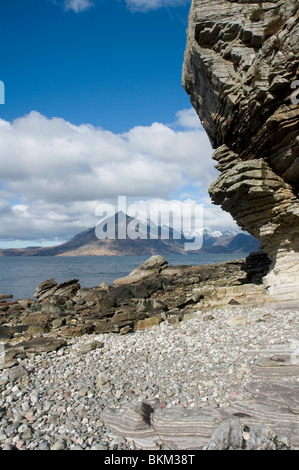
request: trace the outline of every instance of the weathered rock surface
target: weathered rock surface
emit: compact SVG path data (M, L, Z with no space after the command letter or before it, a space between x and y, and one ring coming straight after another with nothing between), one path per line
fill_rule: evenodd
M17 364L17 358L23 356L27 354L40 354L44 352L49 352L60 349L61 347L66 346L66 341L59 339L52 338L46 337L37 337L31 339L27 341L22 341L15 344L14 343L10 344L10 343L4 345L4 356L0 363L0 369L3 369L11 367Z
M158 274L167 267L168 262L162 256L158 255L154 255L143 263L142 265L138 267L129 274L129 276L119 279L115 280L114 283L115 285L132 284L139 281L147 278L152 277Z
M268 255L272 262L270 273L264 278L264 285L270 297L279 305L299 306L299 284L299 209L298 192L299 170L299 142L298 138L299 106L290 99L294 90L290 86L298 77L298 41L299 29L297 0L274 0L261 3L243 0L193 0L190 12L188 34L183 73L183 85L209 136L215 152L213 158L218 162L217 169L222 173L210 189L211 200L233 215L239 225L261 241L261 247Z
M262 276L268 269L270 261L262 252L250 255L246 260L233 261L197 266L169 266L167 260L161 256L152 256L125 278L117 280L115 285L111 286L105 284L100 287L81 288L76 279L59 284L53 279L42 282L35 291L36 300L24 299L16 301L3 299L0 303L0 342L6 343L6 360L1 362L1 367L6 368L14 366L19 355L29 353L37 354L61 347L65 340L87 334L116 333L123 335L134 331L146 329L166 321L173 325L193 316L196 311L229 305L245 304L249 306L263 305L265 301L265 290L261 282Z
M62 315L53 320L48 333L39 334L32 340L22 325L10 325L10 338L4 346L0 342L0 361L9 359L7 352L15 351L14 362L0 374L0 445L2 449L46 450L54 448L124 450L139 448L156 449L209 447L223 449L229 448L290 449L298 445L298 360L299 354L298 311L275 310L270 306L254 307L229 303L225 306L206 311L200 309L203 299L193 308L196 297L185 307L162 311L168 318L158 326L133 332L135 325L123 327L118 334L89 334L64 340L57 351L52 339L61 339L63 328L67 327L79 334L92 325L94 312L88 305L88 290L83 290L86 303L73 303L73 311L68 310L72 302L67 300L67 307L60 303ZM178 267L167 267L169 271L176 272L173 299L178 295L177 303L190 291L211 279L216 282L217 268L222 279L230 271L231 283L235 269L216 265L210 269L202 267L200 283L198 273L194 267L184 267L180 275ZM151 307L167 305L171 297L170 286L163 277L167 291L161 289L145 299L137 299L146 307L148 299ZM27 310L46 307L45 314L54 299L49 298L41 303L27 304ZM130 297L123 305L114 307L124 318L129 304L138 300ZM29 311L20 314L26 316L33 318ZM247 285L232 285L233 290ZM167 297L162 302L159 297L167 293ZM76 304L83 309L76 312ZM93 301L97 298L91 289ZM64 325L58 326L63 319Z
M106 425L114 434L123 436L134 442L137 448L144 449L174 449L186 450L190 449L221 450L286 450L297 449L299 445L299 387L297 379L299 370L298 362L291 359L290 345L280 345L280 352L274 347L268 349L269 357L263 358L258 357L268 351L252 351L256 358L252 365L253 379L246 388L251 394L251 398L248 402L241 401L227 407L211 408L187 409L181 406L168 409L162 409L158 399L146 400L129 408L112 409L108 407L102 411L102 418Z
M48 296L63 297L68 297L77 292L80 288L80 286L77 279L69 280L71 281L64 282L58 285L54 279L50 279L40 284L34 293L34 297L41 301L45 300Z
M174 324L191 315L198 309L204 310L211 307L231 304L262 305L265 300L265 290L261 283L262 275L267 272L270 261L261 251L251 255L245 260L227 262L196 266L168 266L167 260L161 256L152 256L129 275L116 281L114 286L105 285L101 287L81 288L76 279L59 284L53 279L42 282L35 291L37 301L30 299L15 301L9 300L0 302L0 341L13 342L30 341L32 337L45 335L66 338L78 337L86 334L111 332L125 334L135 330L145 329L165 321Z

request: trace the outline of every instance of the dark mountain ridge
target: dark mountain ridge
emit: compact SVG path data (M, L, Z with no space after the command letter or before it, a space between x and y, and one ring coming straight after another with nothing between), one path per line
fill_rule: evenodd
M161 235L162 227L156 227L158 236L153 238L150 224L146 224L123 214L121 219L116 213L113 223L113 233L109 232L109 223L111 227L111 217L96 227L90 228L76 235L70 240L63 244L52 247L30 247L19 249L4 249L0 250L0 256L94 256L139 255L172 254L213 253L247 253L259 249L259 242L252 236L244 233L230 234L219 232L214 233L207 230L203 230L203 244L201 249L193 251L185 249L186 240L183 235L169 228L169 235L167 239L163 239ZM124 233L124 229L127 230L131 223L131 237L119 238L119 234ZM99 239L97 236L99 226L102 233L107 233L107 239ZM136 239L132 239L132 225L136 230Z

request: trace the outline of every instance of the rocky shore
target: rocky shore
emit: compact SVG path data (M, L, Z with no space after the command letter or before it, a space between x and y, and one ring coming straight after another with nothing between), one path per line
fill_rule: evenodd
M66 450L173 449L231 448L236 449L293 449L299 447L299 404L298 400L299 344L299 319L297 311L277 309L262 302L265 297L261 280L269 265L269 260L260 252L244 260L203 266L170 266L162 256L153 256L126 278L116 280L113 286L103 285L82 290L76 279L58 285L51 279L39 285L35 293L36 300L28 299L16 301L2 297L0 304L0 368L0 445L2 449Z
M74 279L57 285L54 279L42 282L37 288L34 294L35 299L5 300L0 301L0 341L8 342L5 364L9 366L19 354L19 349L24 348L30 352L32 348L37 352L43 352L43 346L48 352L52 341L54 350L59 344L57 338L65 339L92 333L115 333L124 334L159 324L164 321L175 324L196 310L229 304L257 304L259 299L264 302L264 288L261 284L261 278L268 271L269 259L262 253L256 253L243 260L197 266L168 266L168 261L161 256L153 256L125 278L115 280L114 285L101 284L99 287L81 288L78 280ZM44 334L48 335L46 340L42 338Z

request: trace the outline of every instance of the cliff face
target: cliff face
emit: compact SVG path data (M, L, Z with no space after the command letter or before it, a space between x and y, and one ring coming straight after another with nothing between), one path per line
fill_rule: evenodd
M241 0L193 0L189 16L189 23L183 73L183 85L208 134L215 152L213 157L218 163L216 167L220 172L220 177L211 185L210 194L213 201L231 214L239 225L261 241L261 246L271 259L272 265L269 273L263 281L270 298L281 306L290 307L299 305L299 138L299 106L294 87L299 85L295 81L299 79L299 9L298 0L276 0L260 2Z

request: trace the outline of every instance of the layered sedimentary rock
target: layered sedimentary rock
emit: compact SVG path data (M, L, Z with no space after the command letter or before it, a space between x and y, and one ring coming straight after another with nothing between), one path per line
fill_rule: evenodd
M223 0L193 0L191 6L183 73L183 85L208 134L215 152L213 157L218 163L216 167L221 173L209 190L213 201L231 214L240 226L260 240L262 249L267 253L272 262L271 270L263 281L270 298L280 306L299 306L299 203L298 199L299 181L299 107L296 89L299 85L298 39L299 35L299 8L297 0L275 0L262 2Z
M187 409L179 405L171 408L161 408L159 399L146 400L131 407L114 409L108 407L103 410L102 418L107 428L117 435L124 436L135 443L137 449L158 449L187 450L191 449L226 450L285 450L298 449L299 441L299 409L298 394L299 386L297 380L299 368L298 363L292 359L292 353L290 345L274 345L267 350L251 352L256 355L252 365L252 381L247 386L247 390L251 393L249 402L243 400L226 407L203 407L195 409ZM270 356L262 357L265 352Z

